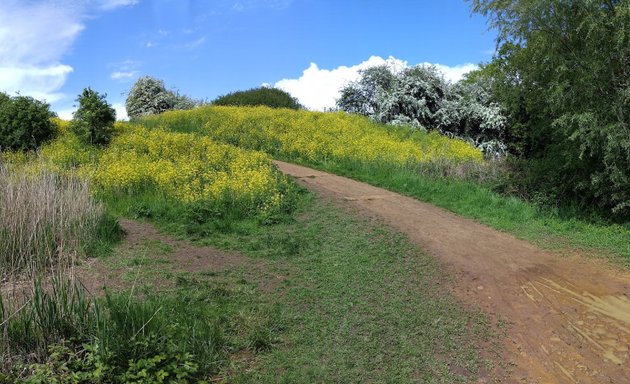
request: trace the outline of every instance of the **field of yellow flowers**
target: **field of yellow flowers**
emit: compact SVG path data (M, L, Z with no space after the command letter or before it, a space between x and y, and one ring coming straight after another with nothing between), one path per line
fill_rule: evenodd
M150 192L185 204L201 202L209 202L216 206L221 206L243 213L270 213L284 205L285 191L290 190L288 179L275 168L269 155L257 151L242 149L226 144L217 142L208 137L189 133L170 132L160 129L149 129L129 123L116 123L116 136L106 148L84 146L68 128L67 122L57 121L59 133L55 140L43 146L37 156L20 153L3 153L3 162L21 166L26 172L37 172L43 168L59 174L69 173L77 174L90 180L96 192L117 196Z
M140 123L150 128L163 127L170 130L203 133L215 140L243 147L266 152L273 156L310 162L343 161L377 162L403 166L446 160L457 163L471 162L482 162L483 156L480 151L462 140L448 138L435 132L429 133L402 127L383 127L363 117L347 114L343 112L327 113L258 107L221 107L216 106L198 108L191 111L173 111L158 115L144 118Z

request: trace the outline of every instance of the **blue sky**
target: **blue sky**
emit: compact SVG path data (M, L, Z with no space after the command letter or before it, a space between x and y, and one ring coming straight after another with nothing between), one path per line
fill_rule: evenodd
M333 105L339 88L348 81L356 78L358 69L385 62L398 66L426 63L439 64L446 77L454 81L476 64L490 60L494 47L495 33L487 31L485 20L478 15L470 16L470 2L462 0L379 0L80 0L0 0L0 89L13 95L17 92L47 100L60 115L70 118L76 96L87 86L108 95L108 101L117 107L120 117L124 117L125 94L139 76L148 75L164 80L167 86L196 98L211 100L219 95L266 84L287 90L312 109L322 109Z

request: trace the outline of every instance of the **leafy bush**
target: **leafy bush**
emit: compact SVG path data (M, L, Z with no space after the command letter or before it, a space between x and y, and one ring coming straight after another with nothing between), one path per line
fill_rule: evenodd
M260 87L243 91L239 91L220 96L212 102L213 105L224 106L266 106L274 108L284 108L295 109L295 110L303 108L296 99L286 92L276 88L264 87Z
M53 137L55 133L55 125L51 122L51 118L55 116L49 109L49 105L43 102L38 101L30 97L22 96L11 97L5 94L0 92L0 151L5 150L31 150L36 149L39 145Z
M471 79L465 83L449 84L435 67L421 65L396 72L386 65L364 69L359 80L349 84L341 90L341 96L337 103L338 108L347 112L361 114L381 123L395 125L406 125L425 130L437 130L441 133L462 138L471 141L488 154L497 155L504 151L502 143L505 126L505 118L500 107L490 96L487 85Z
M169 110L177 110L192 109L201 103L181 94L176 91L166 89L163 81L149 76L145 76L138 79L131 89L126 100L126 109L129 117L133 119L143 116L162 113Z
M630 0L602 2L595 1L557 2L526 0L518 3L483 0L473 0L473 10L489 17L490 25L498 30L498 51L492 62L484 67L481 74L488 79L494 96L508 113L509 118L506 135L510 150L530 164L521 168L527 172L520 175L524 189L532 189L564 204L576 203L586 210L595 210L624 219L630 218L630 84Z
M113 127L116 120L116 112L106 101L106 95L102 95L88 87L82 93L77 99L79 106L73 117L70 127L79 138L86 144L105 145L109 143L113 134Z

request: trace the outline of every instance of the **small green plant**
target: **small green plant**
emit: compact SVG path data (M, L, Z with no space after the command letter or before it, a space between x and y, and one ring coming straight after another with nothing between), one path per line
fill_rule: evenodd
M105 145L110 142L113 134L113 127L116 120L116 111L106 102L106 94L100 94L88 87L79 96L76 101L79 103L78 109L74 114L71 124L71 128L76 135L86 144L101 145Z
M52 138L55 135L56 127L50 119L56 115L49 110L49 105L45 103L26 96L11 97L4 93L0 93L0 151L7 150L19 150L23 151L36 149L42 143Z
M227 354L244 350L255 352L268 350L276 340L276 315L245 282L235 281L228 286L188 280L175 292L156 292L149 289L143 291L141 297L130 292L107 292L103 298L90 298L80 283L64 278L56 278L49 282L36 280L27 299L0 298L0 355L0 382L73 384L102 382L107 383L198 383L223 369L229 358Z
M274 108L302 109L303 107L297 100L288 93L280 89L267 87L260 87L243 91L239 91L220 96L211 103L215 105L226 106L268 106Z

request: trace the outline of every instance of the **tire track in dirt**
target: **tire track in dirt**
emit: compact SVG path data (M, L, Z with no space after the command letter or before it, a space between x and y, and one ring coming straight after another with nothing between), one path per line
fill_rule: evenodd
M562 257L540 249L531 244L431 205L363 183L319 171L278 161L276 164L281 171L298 179L301 184L322 195L381 218L388 224L405 234L413 241L442 262L455 274L458 284L453 290L462 300L479 306L492 317L506 321L510 324L505 342L505 362L511 366L508 382L531 383L630 383L630 274L607 267L603 261L590 260L579 256Z

